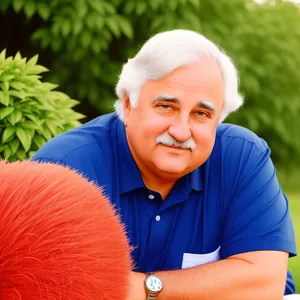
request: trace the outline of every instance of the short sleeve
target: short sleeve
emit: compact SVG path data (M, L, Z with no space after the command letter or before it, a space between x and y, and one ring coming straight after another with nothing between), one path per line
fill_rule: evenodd
M270 157L270 151L265 142L256 137L259 142L259 146L255 139L252 141L240 138L229 138L226 147L226 152L223 158L224 163L223 176L226 177L226 172L230 169L231 178L227 179L225 188L226 192L227 209L224 220L221 238L221 257L224 258L237 254L251 251L262 250L275 250L288 252L290 256L296 256L296 249L293 225L289 209L288 201L281 189L276 176L276 171L274 166Z

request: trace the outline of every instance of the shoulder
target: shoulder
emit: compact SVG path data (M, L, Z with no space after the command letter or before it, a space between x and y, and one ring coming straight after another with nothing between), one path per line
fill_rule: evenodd
M232 124L220 124L217 129L216 140L216 147L221 147L224 151L227 147L233 146L238 148L235 149L244 148L252 148L254 147L257 151L262 152L269 150L267 143L253 132L250 130L244 127Z
M271 151L265 141L253 132L243 127L231 124L221 124L218 126L215 144L212 153L206 164L210 171L208 173L211 179L219 178L221 187L222 185L224 194L231 195L236 188L244 182L246 182L252 178L256 178L259 171L263 168L268 169L268 176L273 176L274 167L272 165L270 157Z
M114 130L117 120L117 116L114 114L108 114L97 118L77 128L71 130L53 138L39 149L34 156L33 159L39 159L44 160L48 159L54 161L64 161L64 159L73 155L78 157L90 155L93 153L97 153L101 149L105 150L105 149L109 148L110 142L114 134Z

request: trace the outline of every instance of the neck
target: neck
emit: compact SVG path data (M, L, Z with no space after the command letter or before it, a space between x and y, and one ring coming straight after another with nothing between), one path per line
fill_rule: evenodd
M165 200L168 195L175 184L177 180L170 180L170 181L160 177L156 174L152 175L148 173L148 174L141 172L141 175L144 183L148 189L158 192L162 197L163 200Z
M153 168L144 165L142 161L141 162L132 147L130 143L126 131L126 135L128 143L129 148L137 166L140 172L144 183L148 189L158 192L162 197L163 200L167 197L173 187L178 179L179 178L174 177L170 177L164 176L167 174L161 174L161 172L153 167Z

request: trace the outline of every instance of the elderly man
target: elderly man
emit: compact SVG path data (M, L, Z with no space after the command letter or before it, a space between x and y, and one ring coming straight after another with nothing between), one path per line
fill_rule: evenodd
M237 72L230 59L211 42L198 33L185 30L174 30L158 34L148 40L136 56L125 64L116 88L118 99L115 105L116 113L105 115L53 139L37 152L33 159L42 162L51 162L69 166L104 188L106 194L118 210L122 220L126 225L128 238L134 248L132 255L136 268L131 274L131 299L196 299L235 299L282 299L283 295L294 292L289 275L285 288L288 257L296 255L293 227L286 198L280 188L270 156L270 150L265 142L247 129L235 125L221 124L228 114L239 108L243 102L238 90Z

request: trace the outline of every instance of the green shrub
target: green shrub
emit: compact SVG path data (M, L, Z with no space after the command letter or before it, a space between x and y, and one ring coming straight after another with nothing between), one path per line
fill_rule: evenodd
M0 157L10 161L23 160L30 157L47 141L53 137L80 124L79 120L85 116L72 110L72 108L79 102L72 99L67 95L58 91L54 91L57 85L40 81L41 76L39 74L48 70L43 66L36 64L38 59L38 55L34 56L28 61L18 53L13 57L6 57L6 52L4 49L0 55L0 136L1 140L0 149Z

